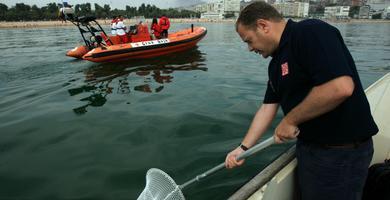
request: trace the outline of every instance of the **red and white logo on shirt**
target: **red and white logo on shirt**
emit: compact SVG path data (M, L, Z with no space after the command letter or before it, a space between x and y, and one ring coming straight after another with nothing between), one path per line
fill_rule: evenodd
M288 62L285 62L285 63L281 65L281 70L282 76L284 76L288 75L289 71L288 64Z

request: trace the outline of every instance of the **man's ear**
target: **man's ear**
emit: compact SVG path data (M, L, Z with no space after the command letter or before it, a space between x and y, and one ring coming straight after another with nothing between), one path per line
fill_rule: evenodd
M269 31L269 25L270 27L269 21L262 19L258 19L256 22L256 24L257 28L261 30L263 32L268 33Z

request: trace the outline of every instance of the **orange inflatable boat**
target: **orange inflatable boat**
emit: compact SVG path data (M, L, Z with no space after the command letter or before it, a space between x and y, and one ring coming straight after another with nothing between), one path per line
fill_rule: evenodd
M195 47L198 42L206 35L207 31L205 27L193 27L193 24L189 29L184 29L174 33L170 33L167 38L153 40L148 30L148 26L141 24L131 27L127 37L130 42L122 44L117 36L107 36L106 34L94 18L84 19L82 18L79 28L85 44L68 51L67 56L78 58L94 62L112 62L130 59L138 59L155 57L182 51ZM84 34L90 31L90 35L89 40ZM91 24L93 21L98 28L94 28ZM81 25L86 26L86 28L80 27Z

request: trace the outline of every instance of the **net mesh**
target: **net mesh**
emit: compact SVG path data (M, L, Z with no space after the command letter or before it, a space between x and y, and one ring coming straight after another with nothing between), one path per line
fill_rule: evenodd
M143 191L140 195L137 200L185 200L184 196L178 185L175 182L168 174L161 170L159 169L153 168L148 170L146 177L146 185Z

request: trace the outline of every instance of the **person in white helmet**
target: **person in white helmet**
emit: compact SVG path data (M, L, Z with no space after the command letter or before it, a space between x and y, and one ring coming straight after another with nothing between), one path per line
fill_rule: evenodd
M113 16L113 18L111 22L111 34L114 36L117 34L116 27L118 20L117 16Z
M127 43L128 41L127 35L126 33L126 29L127 29L125 24L124 23L124 19L122 15L119 15L118 18L118 22L116 24L116 33L119 37L122 44Z

